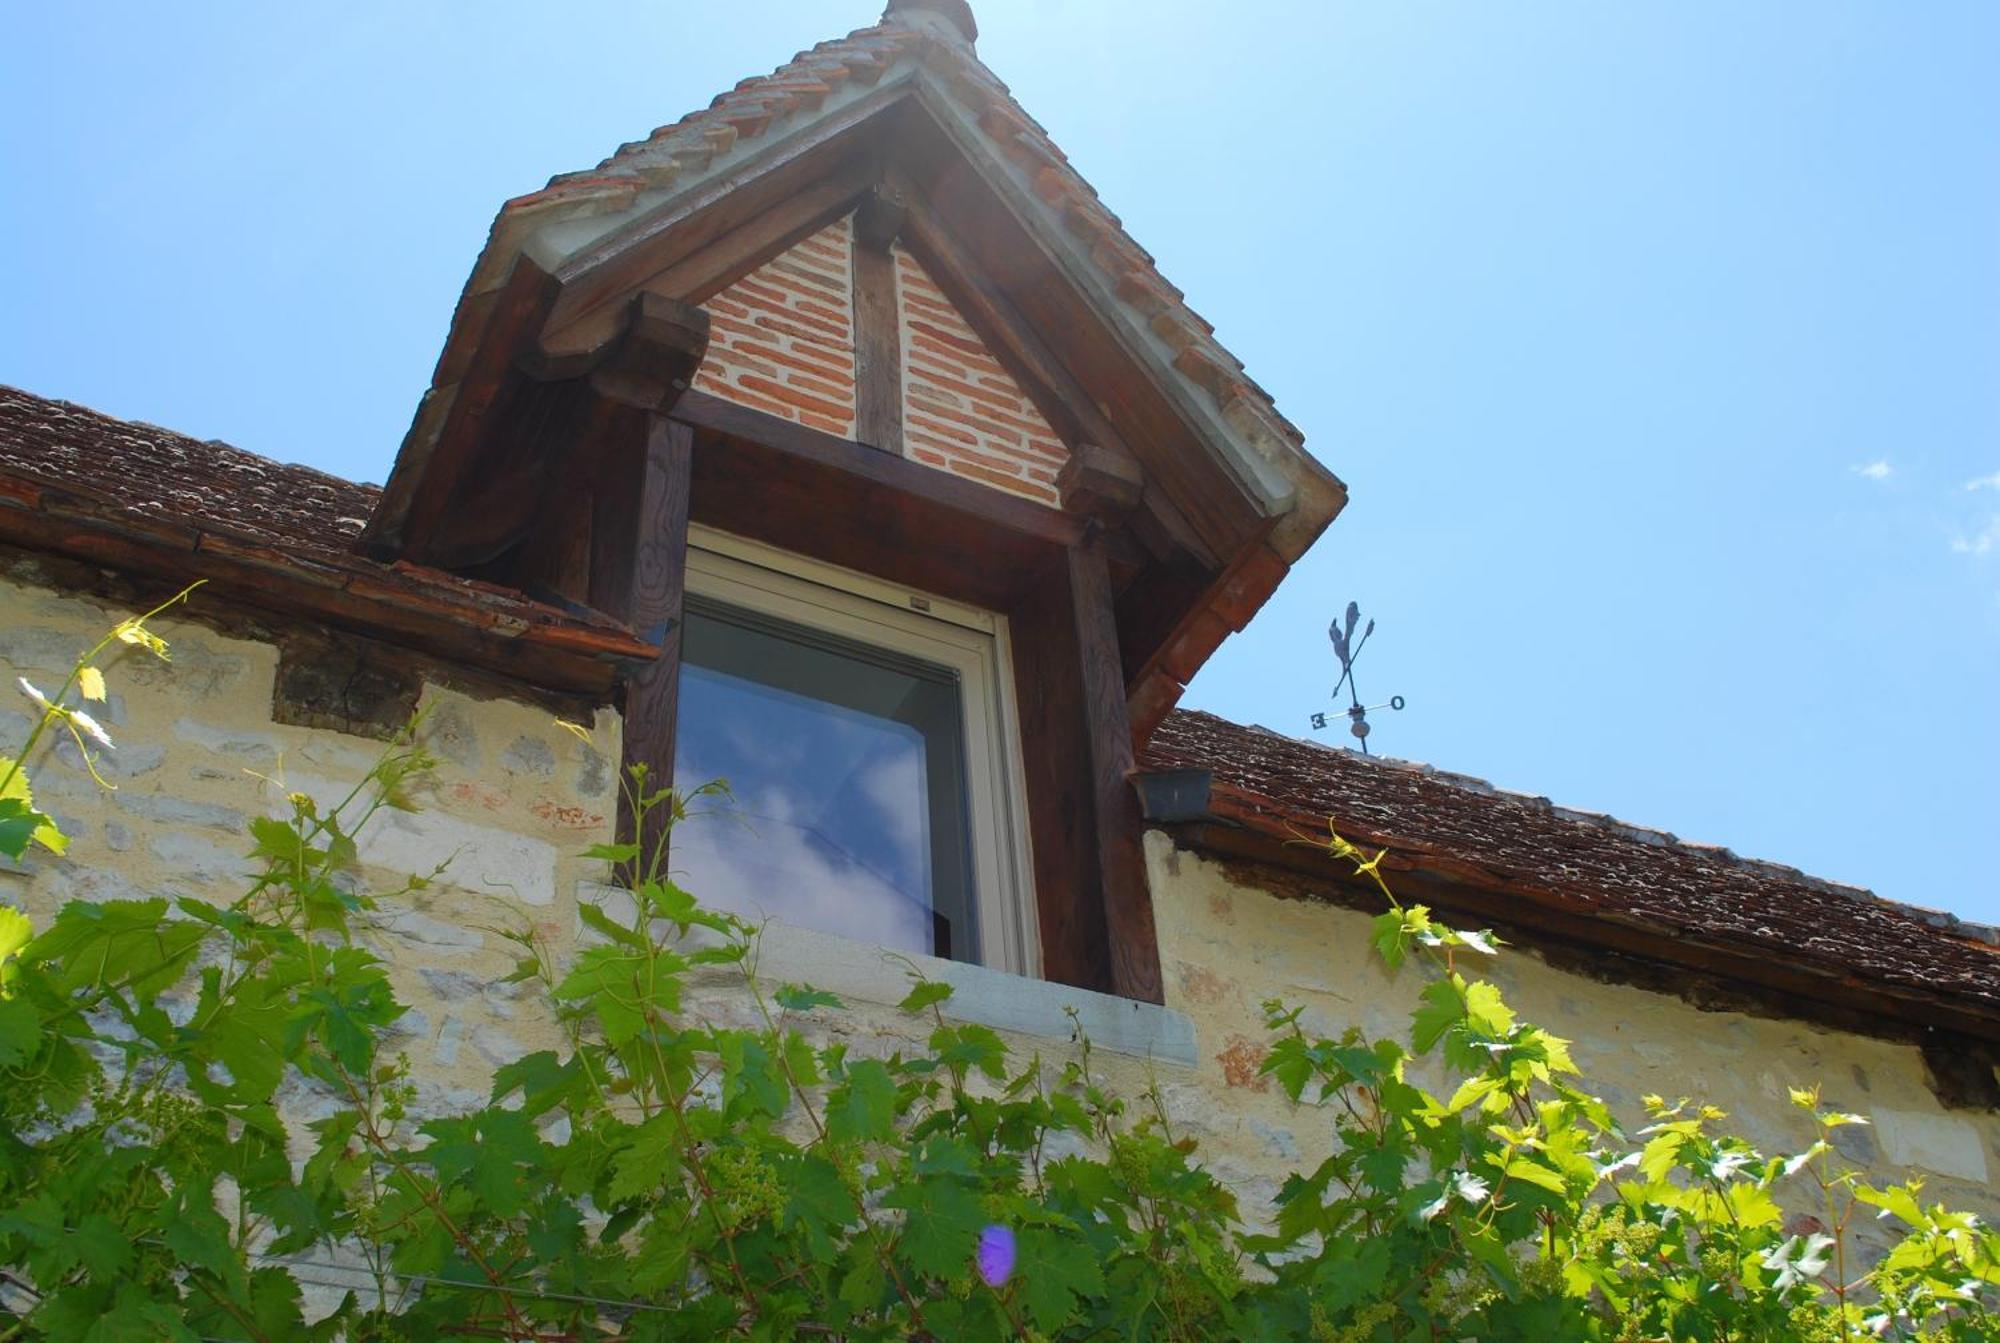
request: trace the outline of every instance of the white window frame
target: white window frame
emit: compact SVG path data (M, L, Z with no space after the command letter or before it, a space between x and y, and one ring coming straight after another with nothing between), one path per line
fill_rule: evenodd
M1042 953L1034 897L1009 634L1005 617L699 525L690 525L685 575L686 592L947 667L958 675L961 694L974 895L982 963L995 969L1039 979Z

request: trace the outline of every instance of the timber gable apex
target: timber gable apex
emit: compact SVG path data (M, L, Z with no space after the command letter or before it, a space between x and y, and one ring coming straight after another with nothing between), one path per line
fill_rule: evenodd
M586 376L616 347L630 367L631 306L640 296L697 310L834 225L867 216L880 245L853 248L854 312L867 312L870 269L886 266L892 306L897 278L922 273L994 362L993 390L1014 390L1019 453L1000 455L946 413L964 406L912 404L916 356L903 311L887 344L854 330L851 423L842 369L808 387L821 400L807 426L992 485L1108 530L1134 736L1142 740L1221 640L1242 625L1345 502L1345 487L1303 451L1300 432L1284 419L972 49L973 23L961 4L898 0L880 23L806 51L768 77L746 80L711 105L503 207L456 311L438 368L360 546L375 557L429 563L587 604L587 596L494 560L510 549L549 548L529 535L557 524L494 508L492 480L512 470L515 512L542 495L556 459L614 481L636 469L575 440L582 424L599 433L617 413L544 405L566 395L524 385ZM770 385L735 395L700 361L658 379L660 398L640 409L667 412L689 386L770 412ZM476 503L495 523L470 547L429 534ZM891 395L869 392L887 350L900 384ZM541 444L520 442L524 419L543 424Z

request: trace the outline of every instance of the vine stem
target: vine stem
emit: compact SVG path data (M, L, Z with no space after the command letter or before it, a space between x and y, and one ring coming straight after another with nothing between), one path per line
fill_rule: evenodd
M911 1312L913 1323L927 1333L920 1304L900 1275L888 1251L881 1243L877 1228L867 1211L865 1198L856 1194L856 1203L864 1233L885 1273ZM781 1044L775 1052L789 1085L816 1131L820 1144L827 1140L827 1131ZM768 1029L776 1033L777 1029L754 971L747 960L744 964L744 976L760 1014Z
M60 717L68 722L68 712L61 704L83 671L108 646L128 630L143 630L145 623L186 599L207 580L199 580L134 620L121 622L78 658L26 739L19 755L0 778L0 795L4 795L7 789L22 772L29 756L51 722Z
M518 1338L534 1338L534 1331L521 1314L505 1281L470 1236L460 1228L425 1181L410 1169L376 1126L371 1109L367 1107L346 1068L334 1060L334 1070L357 1113L361 1130L380 1158L402 1175L447 1233L499 1293L501 1306Z

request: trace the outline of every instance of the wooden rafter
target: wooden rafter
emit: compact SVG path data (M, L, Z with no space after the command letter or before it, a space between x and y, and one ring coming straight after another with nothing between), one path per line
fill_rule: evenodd
M701 303L851 211L880 173L869 155L855 153L838 163L830 172L791 195L749 215L708 242L685 253L675 252L663 238L655 249L665 262L642 278L627 292L652 294L693 304ZM580 364L589 362L597 348L615 336L621 309L615 293L579 316L553 311L527 357L539 377L573 376ZM734 202L717 202L712 209L741 213Z
M556 271L563 290L546 326L556 334L603 306L645 285L649 279L829 178L851 163L871 165L859 170L871 178L879 172L881 114L908 97L907 87L885 85L731 170L715 176L665 210L654 211L617 230L566 262Z
M516 354L534 338L554 305L561 288L559 281L525 255L518 258L504 285L487 303L487 316L448 393L434 392L428 397L379 502L360 538L357 548L380 559L396 559L420 550L455 495L457 487L478 456L493 408L514 383ZM425 422L434 413L442 422L430 429Z

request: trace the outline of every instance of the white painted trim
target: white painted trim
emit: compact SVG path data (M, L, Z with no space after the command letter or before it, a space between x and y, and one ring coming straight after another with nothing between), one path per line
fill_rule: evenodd
M1040 940L1034 900L1018 725L1006 618L703 527L691 527L686 570L687 591L944 666L959 675L966 754L967 805L972 829L973 882L982 958L987 965L1022 976L1041 974Z
M804 557L700 524L689 525L689 548L716 554L871 600L895 609L989 634L1005 624L1004 617L932 594L892 584L851 569Z

